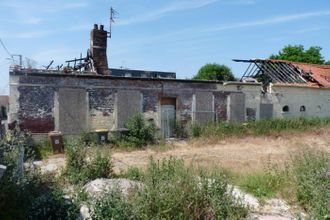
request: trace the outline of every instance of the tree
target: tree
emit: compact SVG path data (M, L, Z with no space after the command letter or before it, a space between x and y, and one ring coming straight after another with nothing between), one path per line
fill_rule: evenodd
M222 65L214 63L213 64L209 63L200 68L200 69L198 72L192 79L197 80L210 80L229 81L235 81L235 78L230 68L224 65Z
M327 65L330 65L330 60L324 63Z
M278 54L274 54L270 56L270 59L287 60L289 61L300 62L315 64L325 64L325 61L321 53L322 48L318 46L313 46L306 50L305 49L303 45L288 45L283 48Z

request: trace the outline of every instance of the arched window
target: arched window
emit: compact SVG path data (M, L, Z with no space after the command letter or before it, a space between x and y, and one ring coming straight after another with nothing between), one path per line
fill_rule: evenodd
M285 105L282 109L283 112L289 112L289 106Z
M305 112L306 110L306 108L303 104L300 108L300 112Z

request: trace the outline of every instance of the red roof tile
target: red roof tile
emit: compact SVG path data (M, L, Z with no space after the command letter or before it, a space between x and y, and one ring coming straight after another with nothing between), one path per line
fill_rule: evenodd
M282 60L270 60L268 61L277 62L281 62L290 64L303 71L306 73L310 74L310 75L319 85L323 87L330 88L330 65L311 64L298 62L294 62Z

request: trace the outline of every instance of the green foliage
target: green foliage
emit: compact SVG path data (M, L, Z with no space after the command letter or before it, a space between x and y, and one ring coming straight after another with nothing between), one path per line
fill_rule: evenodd
M306 50L305 49L303 45L288 45L283 48L278 54L272 55L271 54L270 59L286 60L291 61L308 63L315 64L324 64L325 62L323 57L321 53L322 48L317 46L313 46Z
M323 152L313 149L306 149L300 153L293 156L292 161L292 171L291 175L296 189L296 195L297 199L308 211L314 219L330 219L330 187L329 183L330 159L330 154L327 152Z
M242 177L241 176L242 180L240 180L240 186L246 191L253 194L254 195L259 198L271 198L276 196L276 195L281 189L286 182L284 180L285 178L283 172L280 171L276 169L267 169L266 172L259 172L251 174Z
M187 133L186 129L183 124L179 121L176 120L172 122L173 132L174 137L179 138L183 138L187 137Z
M92 145L97 143L97 137L96 133L90 132L85 132L80 135L79 142L84 145Z
M36 143L35 147L36 159L41 159L39 160L45 159L51 155L53 154L53 150L51 144L49 140L46 140L38 143Z
M189 136L192 137L196 138L201 136L202 135L202 131L203 127L200 125L196 123L192 123L189 128Z
M246 217L248 210L240 204L240 201L235 200L232 196L226 180L225 176L217 170L211 172L197 171L190 167L186 167L182 160L171 158L160 161L150 160L148 167L146 171L132 169L124 175L133 177L133 180L137 175L143 186L134 189L127 198L120 195L117 189L109 193L95 203L92 207L93 212L92 217L96 219L103 219L107 218L120 219L241 219Z
M327 61L323 64L330 65L330 59L329 61Z
M229 81L235 81L235 78L230 68L224 65L222 65L214 63L213 64L209 63L209 64L204 65L192 79L197 80L210 80Z
M23 152L19 149L24 149L26 141L25 134L17 131L10 139L0 141L1 159L0 163L6 165L7 169L4 175L0 181L0 219L75 219L78 209L73 203L65 200L63 191L53 182L54 177L49 177L45 178L36 170L26 170L21 174L17 171L22 171L22 164L18 162Z
M138 169L140 168L135 167L131 167L129 168L125 171L120 174L120 177L125 178L136 181L142 181L143 177L144 174L143 174L142 170Z
M194 131L200 135L191 135L197 137L199 136L204 137L210 137L212 136L221 139L228 137L237 136L252 135L256 136L265 135L277 135L282 132L295 131L301 131L313 129L322 127L330 125L330 118L289 118L287 119L274 119L254 121L250 121L246 123L242 124L233 124L225 122L209 124L194 128L198 131Z
M241 206L238 202L233 199L228 189L228 186L224 176L220 173L215 171L209 174L202 172L195 173L194 169L185 167L183 161L172 158L161 161L155 161L151 158L148 168L145 173L143 181L144 185L136 194L134 198L134 212L142 219L231 219L238 219L243 217L247 214L247 210Z
M97 200L94 204L92 204L93 207L91 215L91 218L96 220L111 219L135 219L134 217L132 205L125 200L121 195L121 192L117 189L109 192L105 194L102 198Z
M87 148L78 144L79 145L75 145L67 146L65 151L66 157L66 169L63 175L72 183L85 183L89 180L92 180L98 178L105 178L110 177L113 173L112 169L113 165L112 165L110 153L108 154L103 151L103 154L97 150L93 153L90 153Z
M117 137L114 141L115 145L126 148L133 147L131 148L137 147L141 147L154 142L156 130L156 125L152 122L146 122L142 114L141 113L137 113L131 117L125 125L125 127L129 130L127 134L120 137Z

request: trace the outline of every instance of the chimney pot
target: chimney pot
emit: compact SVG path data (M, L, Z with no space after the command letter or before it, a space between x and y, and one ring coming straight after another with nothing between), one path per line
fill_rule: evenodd
M104 29L104 25L100 25L100 30L103 31Z
M96 24L94 24L94 29L97 30L98 29L98 25Z

